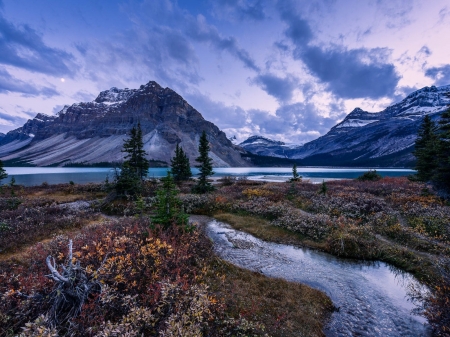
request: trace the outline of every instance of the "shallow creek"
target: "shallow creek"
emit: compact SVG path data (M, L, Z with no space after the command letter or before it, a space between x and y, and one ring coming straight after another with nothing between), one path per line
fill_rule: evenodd
M412 304L407 298L407 285L411 282L417 282L411 275L397 271L385 263L369 263L340 259L327 254L311 250L287 245L264 242L246 233L232 229L229 225L210 219L206 227L207 234L214 242L215 250L220 257L241 267L262 273L267 276L284 278L290 281L303 283L325 292L332 300L338 310L332 314L331 320L327 325L325 332L326 336L427 336L431 333L424 325L425 319L411 314Z

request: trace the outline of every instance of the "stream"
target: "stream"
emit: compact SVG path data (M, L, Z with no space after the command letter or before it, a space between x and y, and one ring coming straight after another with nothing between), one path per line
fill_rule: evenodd
M340 259L331 255L303 248L261 241L249 234L235 230L227 224L210 219L206 227L207 234L213 240L216 253L222 258L234 264L244 268L259 272L267 276L283 278L287 280L306 284L312 287L323 291L332 299L333 303L338 310L332 314L331 319L324 331L327 336L427 336L431 334L422 317L410 313L414 307L407 297L407 287L410 282L417 283L414 277L407 273L401 272L382 262L367 263L359 261Z

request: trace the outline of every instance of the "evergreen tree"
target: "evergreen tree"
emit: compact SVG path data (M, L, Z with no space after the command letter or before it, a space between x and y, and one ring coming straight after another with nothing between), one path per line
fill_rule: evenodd
M130 132L129 138L124 141L122 152L126 153L125 160L119 174L116 170L115 179L115 188L119 196L126 196L130 195L133 196L138 195L141 191L141 184L143 179L147 176L149 167L149 161L145 158L146 154L143 145L142 132L140 123L138 123L137 127L133 127Z
M163 186L157 190L156 203L156 214L152 218L152 223L161 225L164 229L168 229L172 224L180 225L186 227L188 226L188 219L187 215L183 211L182 206L180 200L177 198L178 190L177 190L170 172L168 171L166 177L161 179Z
M438 188L439 187L450 193L450 107L443 113L439 122L438 135L438 145L439 143L438 152L438 163L437 172L435 180L438 184Z
M3 163L0 159L0 182L1 184L1 180L6 179L8 175L7 174L3 166Z
M145 158L146 154L144 147L141 126L139 121L137 127L133 127L129 134L130 138L124 141L123 148L122 152L126 152L125 160L128 164L130 168L135 170L137 176L142 180L147 176L149 167L149 161Z
M213 190L213 186L207 181L208 176L210 176L214 174L212 166L212 159L208 155L210 149L209 147L209 143L207 139L206 133L204 130L200 138L199 147L199 157L196 158L196 161L200 164L195 166L200 170L198 181L196 185L193 190L198 193L204 193Z
M175 155L171 160L171 172L175 181L180 181L181 171L181 167L180 148L178 143L177 143L175 151Z
M293 178L291 178L292 183L293 182L296 181L301 181L302 177L297 173L297 166L295 162L292 169L292 172Z
M186 153L181 148L181 152L182 162L183 163L182 168L182 180L189 180L192 176L192 175L189 158L188 157Z
M171 160L171 172L175 181L184 181L189 180L192 176L192 172L191 172L189 159L186 154L181 147L177 144L175 151L175 156Z
M115 182L114 187L119 197L124 197L131 196L133 197L140 194L141 190L141 182L137 174L135 169L130 166L128 162L124 162L120 171L116 169L115 174Z
M328 190L328 188L325 181L323 179L323 181L320 188L318 193L321 194L326 195Z
M438 143L437 130L435 124L427 114L423 120L418 132L418 136L415 143L415 149L413 153L417 159L415 168L417 171L417 179L421 181L430 181L436 173L436 169L438 165L437 157L438 151Z

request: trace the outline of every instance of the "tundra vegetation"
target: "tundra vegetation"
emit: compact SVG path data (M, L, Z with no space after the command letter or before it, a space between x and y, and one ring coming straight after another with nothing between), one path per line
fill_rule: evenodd
M367 260L380 260L412 273L432 290L429 294L417 289L411 289L411 295L421 307L417 309L427 318L437 333L450 333L450 285L449 280L450 242L450 208L447 201L436 194L431 185L402 178L379 178L373 170L365 174L359 179L352 180L332 181L318 185L306 182L292 183L266 183L250 181L236 181L231 185L227 178L226 184L212 193L203 195L183 194L181 198L188 213L208 214L229 223L236 228L250 233L265 240L314 248L337 256Z
M0 196L0 335L42 336L109 336L113 335L210 336L322 336L323 325L332 310L332 303L323 293L305 286L271 278L238 268L215 257L209 240L203 235L201 222L187 226L185 213L213 216L265 240L310 247L338 256L385 261L414 274L432 290L428 295L419 289L410 289L413 297L422 303L422 312L439 334L448 333L450 312L450 282L448 265L450 257L450 207L428 185L403 178L383 178L376 181L354 180L326 182L327 193L321 193L322 187L307 182L265 183L227 177L218 183L214 191L206 194L192 194L193 180L175 185L170 175L162 180L145 180L138 198L126 199L108 208L102 207L110 189L106 184L21 186L5 186Z
M201 222L188 226L179 195L201 197L190 193L195 182L185 182L177 187L170 175L160 181L152 180L143 181L140 195L135 198L126 198L108 208L103 206L111 188L110 183L81 185L75 184L51 185L45 184L36 187L6 186L0 194L0 336L267 336L283 336L300 334L310 336L322 336L323 325L333 308L330 299L321 292L303 285L290 283L280 279L270 279L259 274L238 268L214 256L211 241L203 234Z
M333 308L330 298L318 290L244 270L225 262L214 255L211 242L204 234L202 218L194 215L209 215L266 240L313 248L341 257L384 261L413 274L430 288L430 292L412 288L411 296L420 306L416 309L427 318L437 335L450 334L450 208L444 199L436 194L432 185L403 178L380 178L374 170L355 180L323 182L320 186L299 179L284 183L267 183L224 177L214 189L207 178L212 172L207 139L204 133L200 139L199 156L200 175L198 182L178 180L176 184L171 173L159 180L147 180L132 156L134 148L130 146L124 172L133 177L139 188L119 194L120 178L113 183L79 185L73 184L24 187L12 183L0 190L0 336L323 336L323 327ZM189 223L187 213L199 221ZM139 128L134 133L138 140Z

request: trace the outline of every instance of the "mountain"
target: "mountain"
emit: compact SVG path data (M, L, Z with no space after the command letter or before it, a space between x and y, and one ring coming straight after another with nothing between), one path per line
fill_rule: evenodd
M430 115L433 121L438 121L441 114L450 102L450 97L447 96L450 91L450 85L439 87L425 87L412 93L400 102L388 107L380 112L373 113L357 108L347 115L344 120L335 126L325 135L302 146L284 149L281 145L277 147L274 141L265 145L263 141L258 148L241 144L243 148L252 153L261 153L265 151L277 154L284 153L287 158L300 160L301 165L336 166L389 167L414 167L415 159L412 154L419 127L425 115Z
M26 122L21 128L8 132L4 138L0 140L0 159L7 161L19 161L26 162L39 166L57 165L61 166L72 163L94 164L104 162L121 162L125 155L121 151L124 139L128 138L127 134L133 126L140 122L143 133L144 147L148 154L149 159L162 161L169 163L177 143L184 149L193 165L198 154L198 143L201 132L205 130L211 146L210 156L214 166L249 166L249 162L241 157L243 150L232 144L218 127L204 119L200 113L191 106L179 95L169 88L163 88L152 80L138 89L118 89L114 87L109 90L102 91L94 101L74 104L70 106L66 106L55 116L39 114L33 119Z
M1 133L0 134L0 142L6 135L5 134Z
M415 158L412 154L418 130L425 115L429 115L435 122L439 119L441 114L450 103L450 99L447 95L450 91L450 86L437 87L433 86L423 88L409 95L402 101L389 107L379 113L371 113L358 108L354 110L341 122L335 126L325 135L306 144L297 150L290 153L290 158L297 159L304 159L304 164L311 165L319 165L324 163L328 165L357 166L414 167Z
M248 138L248 139L238 145L247 151L261 156L268 156L282 158L288 158L288 154L292 152L295 148L296 149L302 146L300 145L289 145L284 143L280 141L276 141L260 136L252 136Z

